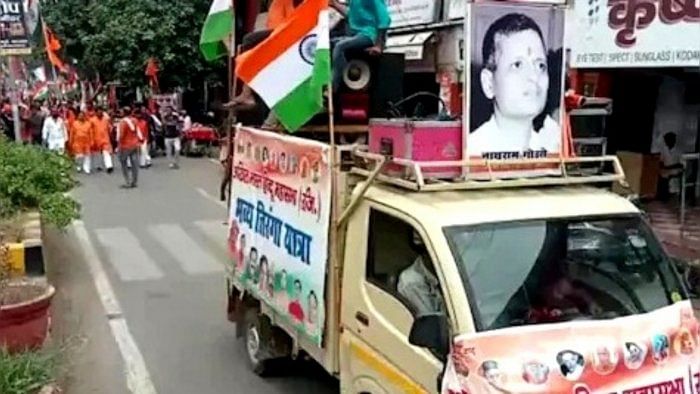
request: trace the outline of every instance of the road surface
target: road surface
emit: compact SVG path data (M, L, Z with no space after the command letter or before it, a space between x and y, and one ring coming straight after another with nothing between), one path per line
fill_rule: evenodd
M56 341L69 348L71 362L65 384L69 393L207 394L232 393L338 393L338 383L312 363L295 363L280 376L262 380L249 371L242 342L236 339L234 326L226 320L223 269L226 262L225 239L227 230L223 223L226 213L224 206L217 201L220 167L208 159L184 159L179 171L169 170L163 160L156 160L153 168L142 172L138 190L120 190L121 175L101 173L79 177L82 184L74 193L83 205L82 219L66 232L49 231L47 235L47 255L50 279L59 288L54 308Z

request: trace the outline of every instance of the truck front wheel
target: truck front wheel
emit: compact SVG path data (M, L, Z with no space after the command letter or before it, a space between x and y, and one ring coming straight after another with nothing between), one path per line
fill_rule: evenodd
M244 339L247 357L252 370L257 376L264 376L270 373L269 362L267 358L265 349L271 338L266 337L261 320L256 310L251 309L246 312L244 321L245 327Z

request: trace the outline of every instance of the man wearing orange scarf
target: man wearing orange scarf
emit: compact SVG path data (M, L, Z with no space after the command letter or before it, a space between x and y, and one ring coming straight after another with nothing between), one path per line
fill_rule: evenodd
M88 120L84 111L80 111L77 118L72 124L71 141L71 145L78 165L77 169L80 173L81 169L85 174L90 174L91 170L91 160L90 160L93 143L93 138L94 130L93 123Z
M93 125L93 130L94 130L92 150L93 154L97 155L102 157L102 162L107 172L111 174L113 170L112 149L110 135L111 128L112 126L110 117L106 114L102 108L98 108L94 115L90 119Z

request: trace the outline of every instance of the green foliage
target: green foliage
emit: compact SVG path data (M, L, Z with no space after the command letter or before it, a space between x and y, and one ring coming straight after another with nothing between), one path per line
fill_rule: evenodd
M0 349L0 393L7 394L24 394L37 392L44 386L53 382L57 370L60 352L53 350L44 350L36 352L28 352L11 355Z
M43 218L47 223L51 223L60 228L64 228L71 224L73 220L79 219L80 206L79 203L72 198L60 193L48 195L40 201L39 209Z
M223 61L215 64L207 64L199 51L198 45L200 32L208 11L210 0L55 0L42 2L42 14L47 22L63 41L67 55L78 60L78 68L93 73L99 72L103 81L118 80L128 87L142 86L146 84L145 69L148 59L152 56L159 61L161 89L166 90L176 87L199 86L201 82L214 79L216 69L224 66Z
M67 226L73 219L78 218L80 208L77 202L65 194L77 184L74 175L73 165L70 159L66 157L35 146L17 144L0 137L0 202L1 206L0 213L5 217L23 210L39 209L44 220L61 228Z

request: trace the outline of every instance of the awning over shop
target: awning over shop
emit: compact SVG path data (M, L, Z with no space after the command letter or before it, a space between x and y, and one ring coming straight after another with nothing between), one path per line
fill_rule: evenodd
M414 33L401 35L391 36L388 39L386 45L386 52L391 53L400 53L405 55L406 60L422 60L424 51L425 43L433 36L434 32L430 31L428 32Z

